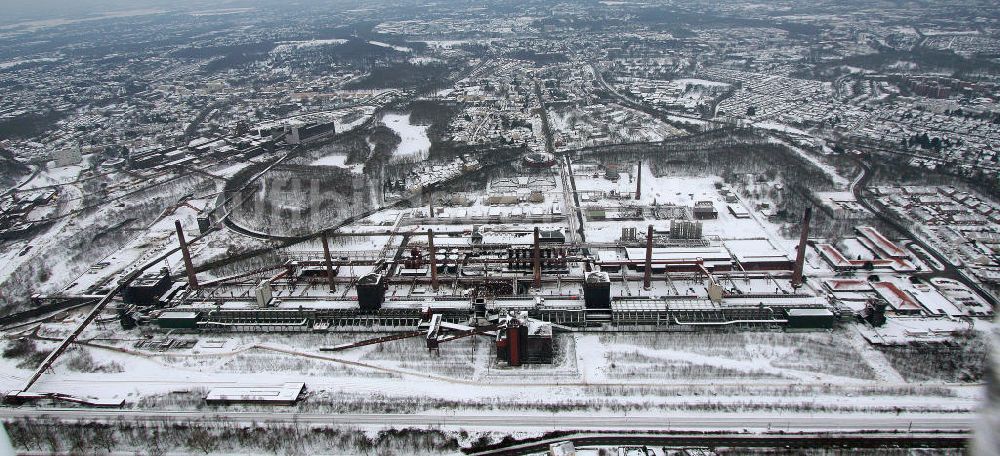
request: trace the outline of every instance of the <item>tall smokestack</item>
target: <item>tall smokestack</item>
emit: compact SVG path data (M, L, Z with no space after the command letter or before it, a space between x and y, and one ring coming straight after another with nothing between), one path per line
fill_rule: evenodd
M437 268L436 253L434 245L434 235L432 229L428 229L428 240L430 261L430 265L432 281L432 287L434 291L438 291L438 283Z
M535 289L541 289L541 277L540 254L540 232L537 226L534 229L533 261L534 285Z
M429 207L430 217L433 218L435 217L434 210L434 208L433 193L429 191L428 193Z
M649 290L651 287L652 263L653 237L653 226L649 224L647 232L646 246L645 265L644 279L643 282L644 289Z
M181 249L190 288L195 289L199 288L199 286L191 258L187 243L186 243L180 220L175 220L175 226L179 244Z
M805 256L812 212L812 206L806 208L803 218L799 244L797 250L797 254L791 282L793 288L799 288L802 284L802 276L804 265Z
M326 233L323 233L321 239L324 253L325 263L329 284L330 291L332 292L336 290L335 279L331 256L330 252L329 245Z
M641 159L638 164L636 183L635 199L638 200L641 198L641 186L642 164Z

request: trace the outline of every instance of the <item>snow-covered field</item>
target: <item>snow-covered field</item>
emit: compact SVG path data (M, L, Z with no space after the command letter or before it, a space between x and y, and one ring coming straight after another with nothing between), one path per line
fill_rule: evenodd
M48 168L29 181L25 182L20 188L23 190L27 190L70 183L77 180L83 168L78 165L73 165L61 167L55 167L54 162L52 167Z
M780 225L769 221L758 213L748 218L737 218L728 211L727 204L715 186L721 179L714 176L654 176L647 166L643 168L641 199L602 200L591 203L583 203L584 207L591 205L630 205L637 204L650 205L654 204L692 207L697 201L712 201L718 214L718 219L702 220L704 235L725 238L742 238L769 237L779 239L775 233ZM622 221L588 221L585 225L587 239L602 242L614 241L620 237L622 227L632 226L640 228L652 224L656 230L666 230L670 224L670 220ZM634 193L635 189L635 181L629 178L629 173L634 174L637 168L633 167L623 169L617 182L608 181L603 175L595 177L578 173L576 177L577 190L581 192L606 192L615 191L621 194ZM753 215L756 211L751 207L746 207ZM744 205L743 201L732 204Z
M310 163L313 165L320 166L330 166L347 167L346 162L348 158L347 154L343 153L336 153L324 156Z
M413 125L410 121L410 114L389 113L382 117L381 121L400 136L401 142L393 152L393 157L414 157L422 159L426 157L430 149L431 143L427 133L427 126Z
M312 393L301 406L304 410L342 410L346 407L389 407L395 411L437 413L456 409L467 411L490 409L575 411L632 410L661 415L681 410L757 410L871 411L901 409L924 411L961 411L975 408L981 393L980 388L931 382L903 384L882 359L843 341L853 337L853 326L831 333L799 334L767 333L693 333L573 334L557 336L555 364L509 368L496 364L487 338L466 339L443 345L439 355L427 352L421 339L409 339L333 353L320 353L317 348L371 336L366 334L294 335L173 335L179 339L197 339L193 348L151 351L132 348L135 339L117 340L114 330L95 327L85 333L86 346L75 348L59 360L52 373L42 377L35 389L103 399L123 399L131 405L154 404L193 407L200 403L205 390L217 386L272 386L295 381L305 382ZM19 358L4 358L0 387L14 390L30 373ZM51 338L65 332L57 325L47 325L40 334ZM90 372L81 372L75 358L91 357ZM37 341L39 350L52 346L46 341ZM856 396L848 404L843 397Z

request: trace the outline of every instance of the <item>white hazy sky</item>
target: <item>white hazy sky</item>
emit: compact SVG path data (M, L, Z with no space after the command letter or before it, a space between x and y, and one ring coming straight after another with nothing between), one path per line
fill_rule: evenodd
M195 8L224 8L255 3L255 0L0 0L0 23L10 23L37 20L60 19L79 19L110 12L148 9L152 8L169 10Z

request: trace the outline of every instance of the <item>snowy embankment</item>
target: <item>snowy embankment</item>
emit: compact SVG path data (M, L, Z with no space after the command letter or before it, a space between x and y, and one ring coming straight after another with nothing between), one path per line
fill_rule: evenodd
M37 385L37 390L110 400L115 399L182 410L198 407L206 390L221 386L263 387L298 381L307 383L312 396L329 400L303 402L299 411L342 413L421 413L433 416L453 412L476 414L504 410L524 415L633 412L656 416L696 413L775 412L779 411L854 414L874 412L889 413L963 413L975 408L982 393L976 384L901 383L883 359L872 362L870 352L858 353L854 345L833 343L845 334L716 334L706 346L705 335L646 335L635 340L611 335L584 334L561 337L555 363L511 369L494 364L485 339L474 339L442 349L439 355L428 353L418 338L334 353L320 353L315 348L363 338L360 334L296 335L228 335L220 339L200 338L191 349L162 352L135 349L131 342L106 343L107 330L94 326L85 335L88 342L66 354ZM8 375L0 377L0 385L14 389L30 373L14 358L0 360ZM72 360L81 356L92 357L95 366L111 366L94 371L74 370ZM60 334L62 326L45 324L39 336L52 337Z
M838 188L845 189L849 187L850 183L847 179L839 175L834 167L824 162L815 155L787 142L771 137L771 141L785 146L822 171L827 175Z

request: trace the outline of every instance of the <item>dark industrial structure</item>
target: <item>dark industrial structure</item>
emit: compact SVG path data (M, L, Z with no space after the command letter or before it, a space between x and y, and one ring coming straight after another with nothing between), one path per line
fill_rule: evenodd
M829 309L812 308L807 309L789 309L787 312L788 328L793 329L832 329L835 321L834 315Z
M123 290L122 295L124 303L145 306L159 306L167 303L159 301L173 284L169 271L165 267L159 271L145 274L134 280Z
M119 310L123 324L149 324L175 331L258 332L378 332L378 337L331 348L337 350L412 337L425 337L428 349L436 351L453 339L483 335L495 338L497 360L510 365L552 362L552 329L563 330L642 328L646 330L691 331L709 327L751 327L821 330L831 328L840 314L831 311L827 298L791 289L795 263L764 240L735 240L730 248L696 239L674 239L647 226L645 239L637 234L617 245L602 243L587 245L566 242L561 231L540 229L497 236L480 230L464 234L427 232L426 236L411 236L393 252L333 252L323 237L323 251L243 274L199 283L197 279L174 283L163 276L136 281L128 295L133 304ZM734 285L753 280L768 284L784 282L784 291L746 293ZM150 298L166 295L170 305L164 309ZM682 280L687 288L674 285Z
M365 312L371 312L378 311L382 306L385 299L386 285L385 277L382 273L372 272L358 279L357 286L358 300L359 308Z
M611 283L609 275L606 272L596 271L586 273L584 283L584 291L585 305L587 309L611 309Z
M512 317L512 322L506 326L505 330L499 332L496 341L496 352L498 361L505 362L510 366L515 367L524 364L551 364L553 359L552 326L538 321L520 320Z
M524 166L528 168L539 169L545 169L550 168L556 164L556 157L551 154L543 152L534 152L524 155L523 162Z

